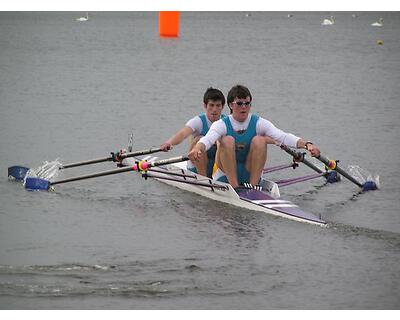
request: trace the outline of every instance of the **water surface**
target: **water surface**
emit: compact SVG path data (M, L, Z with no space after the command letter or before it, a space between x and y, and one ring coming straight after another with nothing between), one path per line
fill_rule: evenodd
M93 12L87 24L74 21L81 14L70 12L47 13L1 12L0 20L0 170L3 174L0 180L0 309L368 309L399 309L400 237L398 147L400 115L400 18L398 13L361 12L353 19L350 12L334 13L337 24L327 27L320 24L331 12L296 13L289 20L284 12L253 12L249 18L243 12L184 12L181 16L181 34L179 39L159 39L156 12ZM348 182L322 187L323 181L309 182L282 190L282 196L323 217L330 224L327 229L261 214L208 200L153 181L144 181L134 172L57 186L54 192L28 192L20 184L7 181L6 168L15 164L34 167L58 157L65 163L105 156L127 145L129 132L134 132L134 148L141 149L159 145L202 109L202 96L208 86L218 87L225 93L236 83L247 84L253 95L253 111L271 120L278 126L315 142L327 156L341 160L340 165L356 164L381 176L381 190L359 195L356 186ZM110 163L65 171L61 177L113 168ZM291 160L277 148L269 150L270 163L283 163ZM184 144L165 156L182 155L188 147ZM384 28L369 26L380 17L384 18ZM285 175L309 173L306 168Z

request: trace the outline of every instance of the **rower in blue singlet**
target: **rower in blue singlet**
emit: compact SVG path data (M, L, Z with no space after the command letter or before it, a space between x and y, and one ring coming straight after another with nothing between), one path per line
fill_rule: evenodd
M239 184L243 184L249 182L250 178L250 174L247 170L245 166L247 157L253 137L257 135L256 129L256 125L259 118L257 115L252 114L250 120L249 124L246 130L237 132L233 129L232 124L228 117L225 117L223 120L226 126L227 131L226 135L234 137L235 143L235 149L237 172L237 177ZM223 175L217 177L218 174L216 173L217 180L225 182L228 182L227 176Z
M166 151L170 150L173 145L178 145L185 139L191 136L190 150L199 140L203 136L207 134L212 123L220 119L223 107L225 103L225 98L223 94L220 90L213 88L208 88L204 95L203 99L205 112L199 115L194 117L187 122L185 126L160 146L160 148ZM210 146L210 150L207 153L207 157L205 157L199 161L188 161L187 166L188 169L204 176L212 177L212 169L214 165L216 149L216 145Z
M240 184L249 183L252 185L258 185L262 171L267 159L267 144L283 144L290 147L307 149L314 157L319 156L319 149L312 143L294 135L277 128L268 120L257 116L250 113L252 98L250 91L247 87L240 85L235 85L228 93L227 100L231 113L227 118L214 122L205 136L201 138L197 144L192 148L188 155L190 161L198 161L204 157L203 155L208 150L218 141L218 148L216 158L216 162L218 166L218 170L213 176L213 178L228 181L233 188L237 188Z

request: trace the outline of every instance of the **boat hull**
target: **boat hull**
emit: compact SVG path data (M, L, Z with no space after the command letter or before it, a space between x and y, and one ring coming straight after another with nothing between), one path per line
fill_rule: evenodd
M237 192L230 184L217 181L211 179L194 173L190 171L186 170L186 162L183 162L161 167L157 174L152 176L157 180L161 182L189 192L195 193L213 200L248 209L286 218L291 220L323 226L326 226L326 222L312 213L306 212L291 202L286 200L276 199L266 192L253 189L239 189ZM164 180L163 177L169 177L169 173L178 173L190 175L192 177L175 177L174 180ZM185 183L188 181L207 183L211 187L201 186L195 184ZM212 188L213 185L221 186L225 188Z

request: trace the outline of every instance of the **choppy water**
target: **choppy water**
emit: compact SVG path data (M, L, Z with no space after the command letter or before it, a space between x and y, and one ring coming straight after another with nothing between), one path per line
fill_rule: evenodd
M400 13L359 12L356 19L348 12L335 13L336 24L327 28L320 22L332 13L296 13L289 20L286 13L253 12L249 18L242 12L219 13L182 12L180 39L158 39L157 13L92 13L88 23L75 22L80 13L20 13L2 12L0 18L0 160L0 309L114 308L129 309L277 309L398 309L400 277L399 149L400 53ZM357 187L348 182L322 187L323 182L313 181L281 190L282 196L321 216L330 223L328 228L320 228L216 203L153 181L144 181L136 174L124 174L57 186L54 192L28 192L20 184L7 181L6 168L16 164L34 167L58 158L65 163L105 156L127 144L128 135L133 128L136 149L157 146L201 109L203 91L211 85L226 91L236 83L246 84L253 92L253 111L272 120L278 126L315 142L327 156L340 159L344 167L352 163L381 176L381 190L358 196ZM63 172L60 177L112 168L110 163ZM290 160L281 151L270 149L271 164ZM384 28L369 26L380 17L384 17ZM180 146L168 155L181 155L187 146Z

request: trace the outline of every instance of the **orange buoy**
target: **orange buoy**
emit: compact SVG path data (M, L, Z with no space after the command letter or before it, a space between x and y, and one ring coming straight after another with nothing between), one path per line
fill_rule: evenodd
M179 31L179 20L180 12L178 11L160 11L159 14L159 35L163 37L178 37Z

